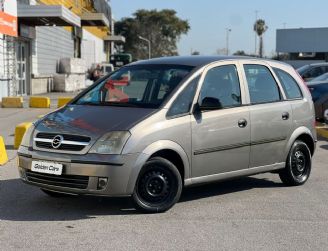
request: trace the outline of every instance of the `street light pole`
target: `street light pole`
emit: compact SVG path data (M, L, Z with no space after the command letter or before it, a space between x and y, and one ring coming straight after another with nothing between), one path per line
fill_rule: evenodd
M231 29L230 28L226 28L226 55L229 55L229 35L231 31Z
M260 11L256 10L255 11L255 32L254 30L255 34L255 50L254 54L257 55L257 34L256 29L257 31L257 26L258 12Z
M139 39L144 41L148 43L148 58L151 59L151 44L150 40L147 39L141 36L138 36Z

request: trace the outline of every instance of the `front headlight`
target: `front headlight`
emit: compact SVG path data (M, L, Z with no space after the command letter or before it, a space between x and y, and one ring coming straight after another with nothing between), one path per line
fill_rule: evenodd
M35 127L34 124L34 122L27 130L25 133L23 137L20 145L23 146L27 147L31 146L31 137Z
M131 134L127 131L113 131L115 132L110 132L101 137L92 147L89 151L89 153L106 154L121 154L122 151L124 146Z

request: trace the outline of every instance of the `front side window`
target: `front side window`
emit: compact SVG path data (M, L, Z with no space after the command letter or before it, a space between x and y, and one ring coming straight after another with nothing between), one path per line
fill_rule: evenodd
M127 106L149 108L158 108L183 79L192 71L193 67L177 65L137 65L122 68L110 76L99 83L94 87L79 98L74 104L81 105L120 106Z
M288 99L295 99L302 98L302 94L299 87L297 83L291 75L284 71L280 69L276 68L274 68L274 70L280 81Z
M281 100L280 92L277 84L271 73L267 67L261 65L257 65L244 65L244 68L249 89L250 96L250 100L252 104L266 103L271 102L275 102Z
M214 107L218 109L240 106L241 104L241 96L240 85L237 70L235 65L226 65L213 68L208 71L205 77L201 90L199 100L201 106L206 107Z

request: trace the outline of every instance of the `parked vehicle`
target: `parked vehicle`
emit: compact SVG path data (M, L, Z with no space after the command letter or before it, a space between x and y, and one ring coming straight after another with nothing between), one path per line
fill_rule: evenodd
M123 53L121 54L115 54L110 56L110 64L112 64L113 65L115 69L117 69L132 62L132 56L131 54Z
M314 63L316 64L312 64L306 65L297 69L298 72L303 79L308 82L317 77L323 74L328 72L328 63Z
M37 186L50 195L71 194L109 196L131 196L137 207L146 212L163 212L171 208L180 199L182 187L268 172L277 172L283 183L289 186L302 185L308 180L311 170L311 159L315 150L316 138L314 108L310 93L299 76L291 66L278 62L250 58L228 57L212 57L192 56L155 59L133 63L100 80L80 94L66 106L50 114L36 122L25 135L18 151L18 163L20 176L24 182Z
M308 87L311 93L315 108L316 119L320 121L324 121L325 119L325 113L328 108L328 73L326 73L308 82L307 83Z

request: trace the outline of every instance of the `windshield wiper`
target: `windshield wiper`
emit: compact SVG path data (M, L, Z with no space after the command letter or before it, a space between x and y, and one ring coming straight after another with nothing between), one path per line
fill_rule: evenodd
M77 105L88 105L97 106L101 106L102 104L98 102L96 103L97 102L93 102L87 101L89 102L74 103Z

